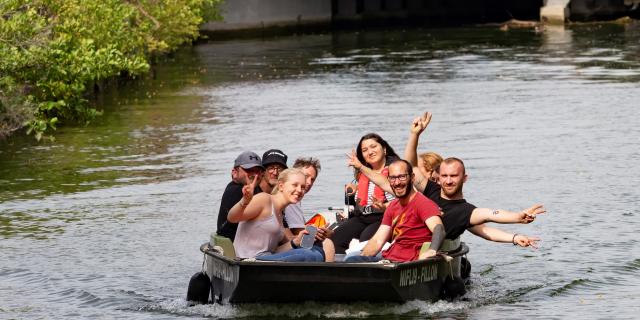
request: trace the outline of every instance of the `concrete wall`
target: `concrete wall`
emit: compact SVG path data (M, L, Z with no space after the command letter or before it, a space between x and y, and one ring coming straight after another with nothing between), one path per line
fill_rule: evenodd
M325 29L332 25L354 25L359 26L397 24L432 25L451 25L469 23L503 22L510 19L529 20L538 20L542 16L545 21L556 20L561 23L568 19L576 21L616 18L626 14L633 10L640 13L640 9L629 9L633 6L638 7L639 0L460 0L225 0L222 9L223 21L209 22L200 27L203 32L237 31L275 27L293 28L318 25Z
M222 11L223 21L209 22L202 26L201 30L205 32L209 31L232 30L253 29L269 27L280 27L322 23L329 24L331 21L332 13L331 0L226 0L222 7Z

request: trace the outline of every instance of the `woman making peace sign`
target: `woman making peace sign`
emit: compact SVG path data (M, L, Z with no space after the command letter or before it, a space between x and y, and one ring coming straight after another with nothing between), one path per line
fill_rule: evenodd
M298 169L287 169L280 173L274 194L260 193L254 196L254 191L259 179L256 175L251 182L242 188L243 198L231 208L227 218L229 222L239 223L237 232L233 243L237 256L241 258L253 258L257 256L270 254L289 250L300 245L301 239L306 232L300 232L297 237L288 242L284 236L284 229L282 221L284 208L290 204L298 202L304 195L306 180L304 173Z

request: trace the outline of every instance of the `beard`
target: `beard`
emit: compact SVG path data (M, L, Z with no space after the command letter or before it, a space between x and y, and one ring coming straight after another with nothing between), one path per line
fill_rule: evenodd
M401 199L406 197L409 196L410 192L410 189L412 184L408 181L404 187L403 189L398 192L395 187L392 189L393 193L396 198Z
M450 190L443 187L442 186L442 190L445 195L450 198L455 197L461 194L463 185L463 183L459 183L453 190L449 191Z

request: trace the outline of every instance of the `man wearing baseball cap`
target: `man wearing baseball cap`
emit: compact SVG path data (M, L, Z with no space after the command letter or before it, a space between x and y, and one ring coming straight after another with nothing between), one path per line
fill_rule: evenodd
M277 185L279 173L288 168L286 163L288 158L281 150L275 149L271 149L266 151L263 155L262 160L262 166L265 170L263 177L259 184L260 189L264 192L271 194L273 188Z
M260 180L260 176L264 171L261 158L255 153L250 151L245 151L238 156L234 162L234 166L231 172L231 176L232 180L228 184L222 196L220 207L218 214L217 227L217 234L228 238L234 240L238 225L237 223L232 223L227 220L227 216L229 211L235 204L239 202L242 197L242 187L247 184L257 175ZM261 192L257 186L255 193Z

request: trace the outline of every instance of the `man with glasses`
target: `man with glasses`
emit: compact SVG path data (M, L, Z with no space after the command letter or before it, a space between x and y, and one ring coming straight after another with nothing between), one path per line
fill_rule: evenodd
M245 151L238 156L234 162L234 166L231 172L231 180L223 193L218 214L217 225L217 234L228 238L233 241L237 230L238 224L227 221L227 216L229 211L235 204L239 202L242 197L242 188L252 180L254 176L260 176L263 172L264 168L261 159L256 153L249 151ZM260 192L257 187L255 193Z
M445 231L440 216L440 210L436 204L422 194L415 191L413 187L414 174L412 165L404 160L396 160L389 165L389 174L387 180L396 199L390 202L384 213L381 225L362 251L361 255L347 258L344 262L374 262L384 259L399 262L411 261L419 259L425 259L436 255L437 251L441 246L445 238ZM420 249L425 242L431 242L430 248L421 254ZM392 242L388 249L378 254L388 240Z
M280 173L287 168L287 161L288 157L281 150L275 149L271 149L266 151L263 155L262 160L262 165L265 169L265 173L262 178L259 184L260 191L271 194L278 182L278 177Z

